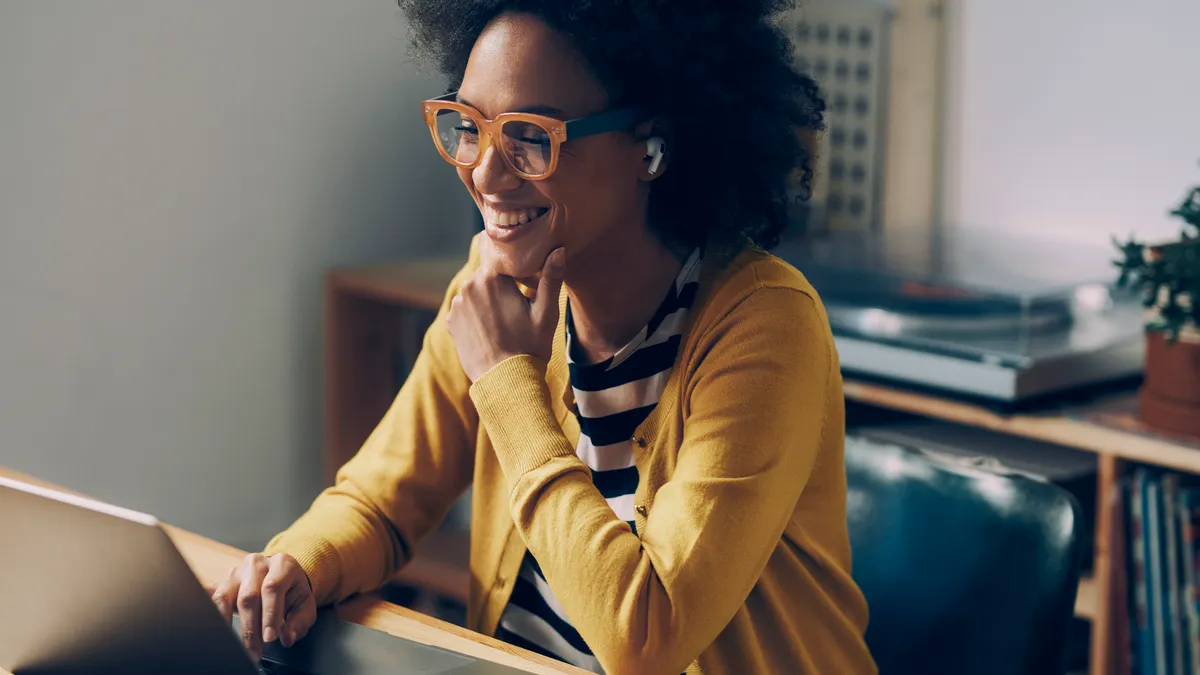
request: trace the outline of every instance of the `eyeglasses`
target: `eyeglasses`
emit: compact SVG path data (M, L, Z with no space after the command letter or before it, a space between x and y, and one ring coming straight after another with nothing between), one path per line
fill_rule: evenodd
M474 168L479 164L489 146L495 143L500 154L515 173L526 180L543 180L556 170L561 145L568 140L632 127L639 119L638 112L629 108L620 108L566 121L543 115L515 112L499 114L494 120L485 119L476 109L456 101L456 92L422 102L423 113L438 151L446 161L460 168Z

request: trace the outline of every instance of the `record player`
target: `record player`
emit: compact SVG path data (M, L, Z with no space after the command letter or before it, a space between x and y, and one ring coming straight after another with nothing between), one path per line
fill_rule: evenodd
M799 268L816 288L826 308L844 372L1010 404L1042 396L1132 377L1141 373L1144 360L1142 309L1137 297L1114 287L1115 274L1108 248L1073 245L1066 248L994 233L965 231L948 234L933 232L928 235L868 233L831 234L814 240L796 239L782 243L774 253Z

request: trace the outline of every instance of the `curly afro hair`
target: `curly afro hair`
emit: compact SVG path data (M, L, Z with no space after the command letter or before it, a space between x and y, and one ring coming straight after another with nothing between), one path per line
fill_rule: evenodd
M771 19L795 4L787 0L398 0L413 29L414 46L450 78L450 91L458 88L476 39L491 20L505 11L532 14L571 40L609 93L613 105L630 106L667 121L672 168L656 181L651 192L649 222L663 240L690 246L700 245L710 234L743 234L766 250L776 245L788 219L789 186L806 199L811 191L813 145L801 142L823 128L824 102L813 79L795 70L791 42Z

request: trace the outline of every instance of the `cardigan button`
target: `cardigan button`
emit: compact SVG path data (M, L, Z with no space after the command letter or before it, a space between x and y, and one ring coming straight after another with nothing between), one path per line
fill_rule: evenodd
M638 447L643 448L647 445L646 441L644 437L639 436L634 438L634 442Z
M636 504L635 507L635 512L639 515L645 517L648 511L644 504Z

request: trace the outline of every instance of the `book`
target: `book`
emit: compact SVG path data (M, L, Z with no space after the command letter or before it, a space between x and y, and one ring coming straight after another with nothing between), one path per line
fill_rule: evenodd
M1129 488L1130 496L1128 500L1130 533L1129 568L1131 579L1129 586L1132 596L1131 604L1134 614L1132 636L1134 640L1132 650L1139 675L1153 675L1153 644L1149 604L1147 557L1147 532L1145 507L1148 478L1145 469L1136 469Z
M1200 524L1200 492L1195 488L1181 490L1179 508L1181 543L1183 585L1181 589L1180 597L1185 629L1185 672L1189 675L1200 675L1200 610L1197 606L1197 529Z
M1118 517L1122 527L1113 540L1113 546L1125 548L1124 569L1115 570L1115 586L1122 587L1124 600L1117 601L1112 608L1128 616L1117 626L1128 629L1118 631L1115 657L1131 664L1136 675L1200 675L1200 512L1200 488L1190 478L1176 473L1138 466L1122 486L1118 498L1123 509Z
M1157 675L1168 675L1166 628L1164 621L1166 614L1163 607L1164 591L1164 577L1161 482L1159 476L1156 474L1148 477L1144 494L1147 556L1147 604L1149 620L1151 649L1149 659L1153 670L1149 671Z

